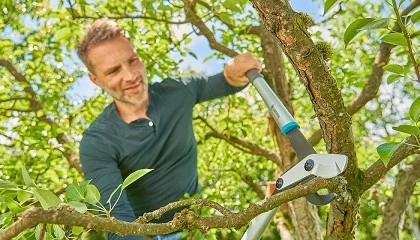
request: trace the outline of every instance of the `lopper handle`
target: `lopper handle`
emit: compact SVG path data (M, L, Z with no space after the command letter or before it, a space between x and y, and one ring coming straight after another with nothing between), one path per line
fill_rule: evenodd
M267 83L261 74L256 69L252 69L246 73L246 75L250 81L255 87L266 104L271 114L280 128L282 133L286 135L295 128L299 128L299 126L295 120Z

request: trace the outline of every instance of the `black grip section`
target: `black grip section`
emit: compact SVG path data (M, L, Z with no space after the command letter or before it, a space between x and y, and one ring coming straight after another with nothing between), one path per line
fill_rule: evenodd
M253 69L249 70L246 74L246 75L250 81L252 83L255 79L259 77L263 78L263 75L256 69Z

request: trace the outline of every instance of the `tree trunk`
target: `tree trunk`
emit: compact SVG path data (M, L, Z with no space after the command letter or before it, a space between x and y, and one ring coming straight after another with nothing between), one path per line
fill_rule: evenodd
M412 165L408 165L406 169L402 169L397 176L396 183L394 189L392 198L388 201L385 207L384 212L383 222L379 232L378 239L390 240L399 239L400 222L403 221L402 217L409 204L409 200L412 194L414 186L416 182L420 177L420 157Z
M314 240L323 239L322 235L322 231L320 225L320 221L319 216L317 211L317 207L307 202L305 198L300 198L288 203L291 214L293 226L295 227L295 233L296 239L301 240L301 239L306 240Z
M265 60L265 78L270 86L292 115L294 114L291 98L290 87L286 78L283 54L277 39L269 32L265 28L261 28L260 34L263 50L263 56ZM296 239L302 240L306 239L310 240L315 239L322 239L322 234L319 222L319 217L317 212L317 208L308 203L305 199L299 199L288 203L289 207L289 214L291 217L294 228ZM292 147L287 137L281 134L278 127L273 119L270 117L270 131L274 134L282 161L282 166L280 166L280 172L283 172L291 167L296 161L295 155ZM283 229L278 228L279 232L284 231L284 227Z

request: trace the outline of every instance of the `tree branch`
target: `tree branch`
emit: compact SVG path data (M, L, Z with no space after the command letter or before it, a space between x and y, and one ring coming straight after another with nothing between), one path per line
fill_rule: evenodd
M243 35L252 34L257 35L259 36L261 32L264 28L264 26L258 25L259 26L249 25L251 26L247 26L246 29L239 31L239 34ZM203 1L199 0L196 2L201 5L211 12L213 12L214 13L215 9L207 3ZM233 29L237 27L227 22L223 21L223 19L219 17L219 15L218 14L214 14L214 15L217 19L225 24L229 29Z
M209 29L201 19L196 13L194 9L195 9L196 1L186 0L184 0L184 9L186 16L186 20L188 21L198 28L201 34L202 34L208 39L210 48L211 48L231 57L238 55L238 53L231 49L219 43L218 43L210 29Z
M132 15L134 16L128 15L108 16L97 16L79 15L73 15L72 13L72 18L75 19L100 19L105 17L109 19L138 19L149 20L157 22L166 23L164 24L180 25L189 23L190 22L186 20L180 21L171 21L164 19L160 19L148 16L140 15Z
M256 192L256 193L260 199L263 199L265 196L265 192L260 184L251 176L250 175L243 172L239 174L241 179L249 186L250 186L253 191Z
M379 159L367 169L364 173L364 178L360 180L361 184L360 183L358 191L360 195L371 187L382 178L384 177L389 170L406 158L411 155L420 153L419 147L416 147L417 141L416 137L411 136L407 142L399 147L395 152L392 157L387 166L385 166L383 160Z
M392 198L388 201L383 212L384 214L382 224L379 231L378 239L399 239L399 225L402 219L401 218L409 203L409 200L413 192L413 189L416 182L420 177L420 156L411 164L407 165L405 169L400 170L397 176Z
M222 214L226 216L231 214L233 213L229 210L228 210L219 204L215 202L207 200L199 199L191 199L187 200L184 200L170 203L167 205L156 210L152 212L143 214L144 215L140 217L134 222L141 223L146 223L151 221L151 220L160 218L163 214L171 210L181 207L196 205L200 207L204 207L205 206L210 207L218 211Z
M37 95L36 93L31 86L30 81L21 73L20 73L10 61L6 59L0 58L0 65L5 67L15 78L17 80L27 85L27 87L25 87L24 91L30 94L31 98L29 99L30 103L30 109L26 112L33 111L37 111L43 108L42 103L37 99Z
M250 153L257 155L263 156L277 164L280 168L282 166L281 163L281 159L279 155L273 151L270 150L260 146L260 145L243 140L236 137L225 134L220 133L203 118L199 116L196 118L199 119L208 127L213 131L211 132L206 134L206 137L213 137L225 140L228 143L235 147L238 147L238 145L247 149L249 149Z
M246 210L235 213L225 210L216 203L212 203L210 207L217 207L226 214L222 216L204 217L200 217L188 210L184 210L179 213L175 214L174 219L166 223L147 223L125 222L112 218L106 218L93 215L89 213L82 214L76 211L71 207L67 205L61 205L53 209L47 210L40 208L31 208L18 215L15 222L0 233L0 239L10 239L17 236L20 233L41 223L60 224L71 226L78 226L101 231L112 232L123 235L138 235L149 236L170 233L185 228L190 230L197 229L204 231L214 228L221 228L240 227L245 225L256 216L280 205L285 202L314 193L320 189L328 189L332 192L340 192L345 184L344 180L340 177L329 179L316 178L304 184L275 195L261 202L249 206ZM199 204L208 207L209 201L195 199L197 200L187 200L176 203L172 203L171 207L182 206L186 206L186 203ZM153 217L160 214L159 209L154 212ZM169 207L164 206L162 211L170 210Z

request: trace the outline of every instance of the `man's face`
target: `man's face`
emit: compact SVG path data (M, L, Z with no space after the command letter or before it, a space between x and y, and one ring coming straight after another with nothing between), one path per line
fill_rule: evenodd
M135 105L141 104L148 100L148 93L147 88L148 86L144 64L135 51L129 40L122 36L111 40L107 40L91 48L88 53L88 57L93 65L94 73L89 73L89 76L92 82L93 82L111 95L114 99L114 101L124 104Z

